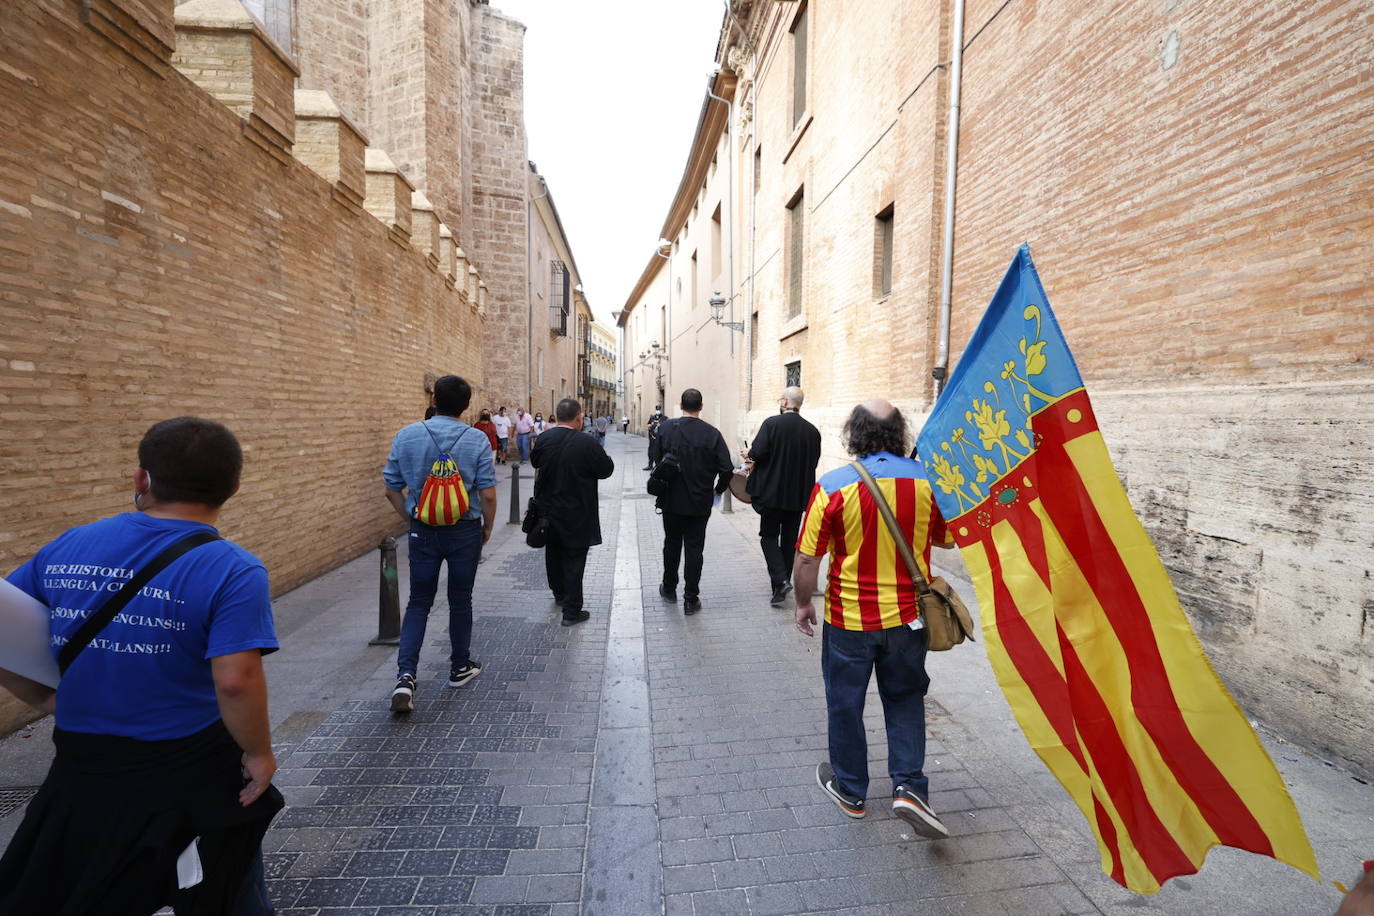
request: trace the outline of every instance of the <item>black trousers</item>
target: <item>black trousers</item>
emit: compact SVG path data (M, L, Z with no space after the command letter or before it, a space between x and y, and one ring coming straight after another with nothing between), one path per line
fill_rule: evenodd
M685 547L685 559L683 563L684 597L690 599L699 597L699 586L703 565L705 533L710 515L694 516L664 512L662 516L664 531L663 555L664 561L663 585L670 589L675 589L678 582L678 566Z
M775 589L791 579L795 548L803 513L799 511L776 509L754 506L760 517L759 537L771 584Z
M560 601L564 616L572 615L583 609L584 598L583 583L585 568L589 547L572 547L562 544L555 533L551 532L549 540L544 548L547 581L555 599Z

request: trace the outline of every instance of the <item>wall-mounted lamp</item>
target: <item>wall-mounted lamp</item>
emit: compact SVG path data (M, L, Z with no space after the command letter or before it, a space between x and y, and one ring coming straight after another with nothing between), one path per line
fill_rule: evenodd
M718 290L708 301L713 321L719 325L742 333L744 329L744 323L727 321L722 320L727 301Z

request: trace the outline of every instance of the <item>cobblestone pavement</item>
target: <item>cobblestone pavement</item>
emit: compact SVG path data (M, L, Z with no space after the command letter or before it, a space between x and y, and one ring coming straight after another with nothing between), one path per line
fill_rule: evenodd
M284 916L505 914L765 914L802 912L972 914L1177 913L1327 914L1340 902L1338 893L1274 862L1228 849L1215 851L1201 874L1173 881L1154 898L1129 895L1100 874L1088 827L1019 736L978 646L932 657L928 757L933 802L954 836L938 843L917 839L876 794L864 821L851 821L824 799L813 779L826 742L818 643L793 631L789 612L771 608L750 509L714 515L709 527L701 613L690 618L658 597L661 525L643 491L642 440L614 435L607 441L619 469L602 487L603 546L592 549L587 574L588 623L564 630L543 583L542 558L505 527L489 547L477 578L474 656L485 665L481 677L457 691L445 687L445 611L436 610L424 652L414 714L394 719L386 709L394 666L385 664L286 757L278 780L290 802L264 844L273 894ZM1329 878L1350 881L1358 858L1374 849L1374 793L1358 781L1266 736L1266 743L1289 778ZM886 784L881 712L872 691L868 718L874 793Z

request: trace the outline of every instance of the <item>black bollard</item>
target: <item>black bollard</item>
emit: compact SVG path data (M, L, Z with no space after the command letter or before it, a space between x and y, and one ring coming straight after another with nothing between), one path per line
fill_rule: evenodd
M521 524L520 499L520 468L518 464L511 467L510 514L508 524Z
M395 538L388 536L379 544L380 558L378 629L378 636L370 641L368 645L398 645L401 627L397 554L397 543Z

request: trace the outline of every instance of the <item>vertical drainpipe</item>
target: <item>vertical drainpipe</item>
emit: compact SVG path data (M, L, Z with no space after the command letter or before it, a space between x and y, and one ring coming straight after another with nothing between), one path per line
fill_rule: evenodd
M939 313L939 331L935 364L932 370L935 398L940 395L948 374L952 291L952 272L957 172L964 19L964 0L954 0L951 42L950 77L950 102L948 118L948 137L941 259L941 279Z

